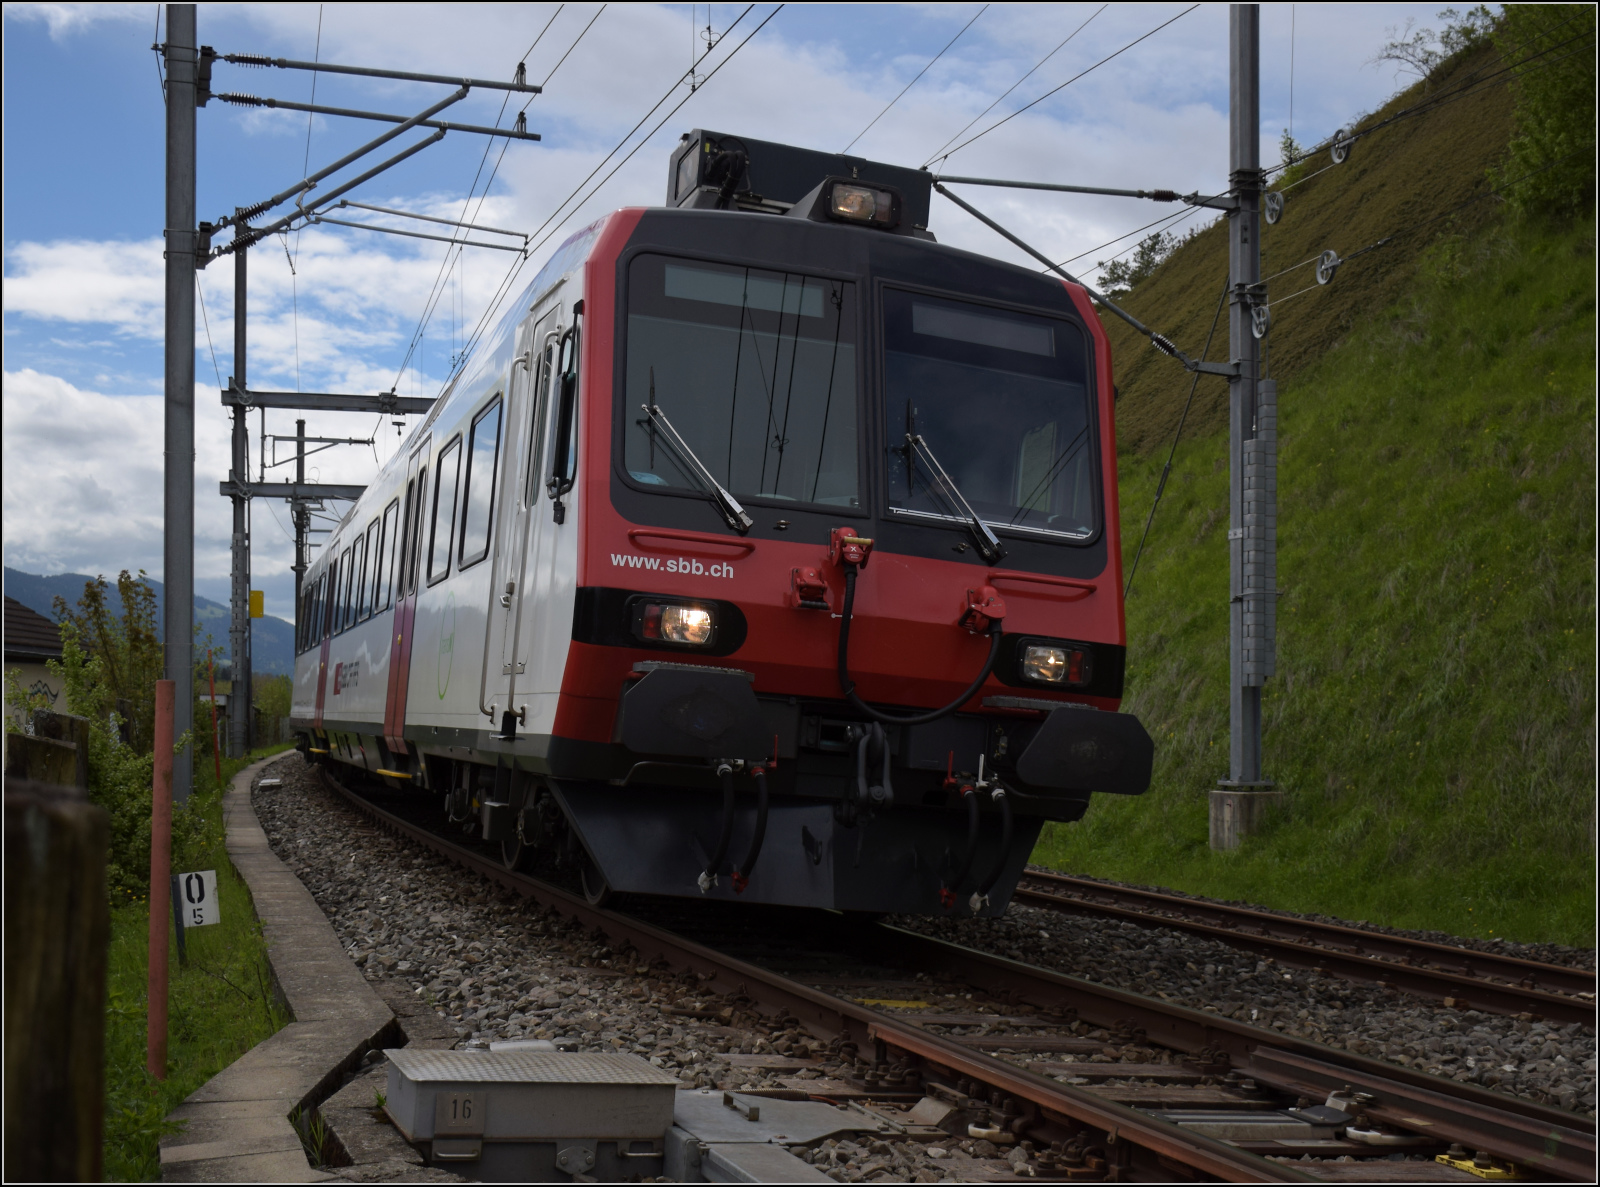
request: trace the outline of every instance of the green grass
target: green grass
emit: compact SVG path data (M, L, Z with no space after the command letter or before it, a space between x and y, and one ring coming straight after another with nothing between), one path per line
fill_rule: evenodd
M112 904L107 1008L105 1178L122 1181L146 1181L159 1177L158 1139L174 1129L164 1118L195 1089L288 1021L272 998L265 946L248 889L231 866L223 842L220 791L209 786L195 790L190 809L201 817L189 831L189 849L174 856L174 872L216 869L221 923L186 932L188 963L179 966L169 917L169 1043L166 1081L156 1081L146 1070L149 905L145 899L123 890L124 902ZM223 762L224 787L241 768L286 746L258 750L245 759ZM196 783L209 784L210 764L196 771Z
M1128 606L1128 710L1140 716L1158 743L1154 784L1142 798L1097 797L1082 823L1048 827L1034 859L1064 869L1226 898L1465 935L1593 946L1595 940L1594 221L1563 230L1504 225L1432 245L1407 298L1360 326L1280 388L1278 672L1264 691L1264 768L1287 795L1267 829L1230 854L1209 851L1207 792L1227 770L1226 434L1182 444ZM1131 561L1166 450L1122 459L1124 554Z

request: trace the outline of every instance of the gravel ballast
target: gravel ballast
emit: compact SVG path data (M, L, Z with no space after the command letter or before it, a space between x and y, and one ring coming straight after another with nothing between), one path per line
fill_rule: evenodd
M629 1051L678 1076L681 1087L782 1088L776 1074L730 1063L729 1056L776 1055L823 1058L820 1075L837 1065L838 1054L786 1017L762 1015L747 1001L710 994L690 975L640 965L634 953L612 950L603 939L374 825L326 788L297 755L284 758L263 773L279 785L253 788L252 805L274 851L309 889L368 981L405 985L454 1031L458 1045L520 1037L551 1039L581 1051ZM804 1156L837 1181L963 1182L955 1167L974 1161L958 1144L933 1155L921 1142L827 1141ZM978 1158L992 1169L1006 1169L1002 1160Z
M266 771L279 785L255 788L252 803L273 848L313 893L356 965L392 1000L397 988L424 1006L458 1045L507 1038L547 1038L577 1049L633 1052L677 1076L682 1087L778 1088L795 1073L766 1071L751 1056L782 1055L821 1061L801 1077L832 1075L843 1054L784 1017L763 1014L746 999L717 996L689 975L649 966L582 928L380 828L328 790L296 754ZM1595 1030L1436 1008L1404 995L1288 969L1192 935L1014 906L1002 920L900 919L902 925L991 952L1456 1079L1466 1080L1592 1116L1595 1108ZM976 1174L1011 1169L989 1143L949 1140L936 1145L866 1140L824 1143L803 1156L838 1181L968 1181Z
M1061 913L1014 904L1003 918L961 921L906 917L895 921L910 929L1127 991L1157 997L1360 1054L1495 1089L1591 1116L1595 1113L1596 1028L1576 1023L1561 1025L1433 1006L1409 995L1288 968L1208 939L1177 931Z

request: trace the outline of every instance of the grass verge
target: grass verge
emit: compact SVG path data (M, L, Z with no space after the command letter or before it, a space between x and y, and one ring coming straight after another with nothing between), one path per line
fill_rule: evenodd
M1287 795L1267 829L1231 854L1209 851L1207 792L1227 769L1226 433L1182 445L1128 607L1128 710L1139 715L1158 742L1153 787L1136 800L1099 796L1083 822L1047 827L1034 860L1059 868L1219 897L1463 935L1591 946L1595 943L1594 220L1561 230L1505 224L1430 246L1410 295L1359 328L1280 388L1278 672L1264 691L1264 768ZM1165 456L1125 456L1120 470L1126 559L1131 560Z
M148 901L124 890L124 901L112 903L106 1030L106 1076L105 1177L112 1181L148 1181L160 1177L158 1138L176 1129L165 1117L195 1089L288 1021L273 998L264 941L249 892L227 857L222 824L222 793L238 770L288 746L256 750L244 759L224 761L222 787L197 787L184 813L197 813L186 851L174 855L174 872L216 869L221 921L215 925L186 931L187 965L178 965L175 942L170 939L168 1075L158 1082L146 1070L148 963ZM209 784L208 771L197 763L196 782Z

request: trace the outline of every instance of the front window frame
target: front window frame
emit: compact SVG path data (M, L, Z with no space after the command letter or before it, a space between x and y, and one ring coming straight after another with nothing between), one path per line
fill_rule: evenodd
M631 423L628 390L628 358L633 265L640 256L655 256L668 261L792 273L816 280L852 285L854 310L846 324L851 327L855 357L851 372L855 388L855 505L848 505L785 499L729 490L742 505L806 516L870 518L873 481L871 463L872 407L876 401L870 386L868 356L871 352L871 276L807 264L804 268L710 252L693 252L650 244L625 253L619 258L616 305L617 321L613 407L612 460L614 478L633 494L695 502L708 501L706 493L694 486L656 485L635 480L627 466L627 429Z
M982 519L997 536L1082 549L1100 542L1106 531L1106 501L1094 338L1086 326L1063 311L958 292L882 276L873 276L873 383L870 433L876 454L872 460L877 513L885 522L966 530L967 520L953 515L891 506L890 474L885 455L890 446L887 418L889 410L887 308L886 293L891 290L1055 321L1073 328L1082 338L1084 350L1084 383L1089 455L1089 485L1093 506L1093 527L1082 535Z

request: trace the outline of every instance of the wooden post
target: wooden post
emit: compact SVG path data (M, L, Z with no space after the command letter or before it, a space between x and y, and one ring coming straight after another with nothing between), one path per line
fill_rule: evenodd
M150 852L147 1058L147 1068L158 1081L166 1078L168 1023L168 916L170 902L172 789L174 754L175 681L161 680L156 683L151 847Z
M5 788L4 869L5 1114L4 1177L6 1181L98 1182L102 1168L105 999L109 921L105 878L109 830L107 813L75 789L8 777Z

